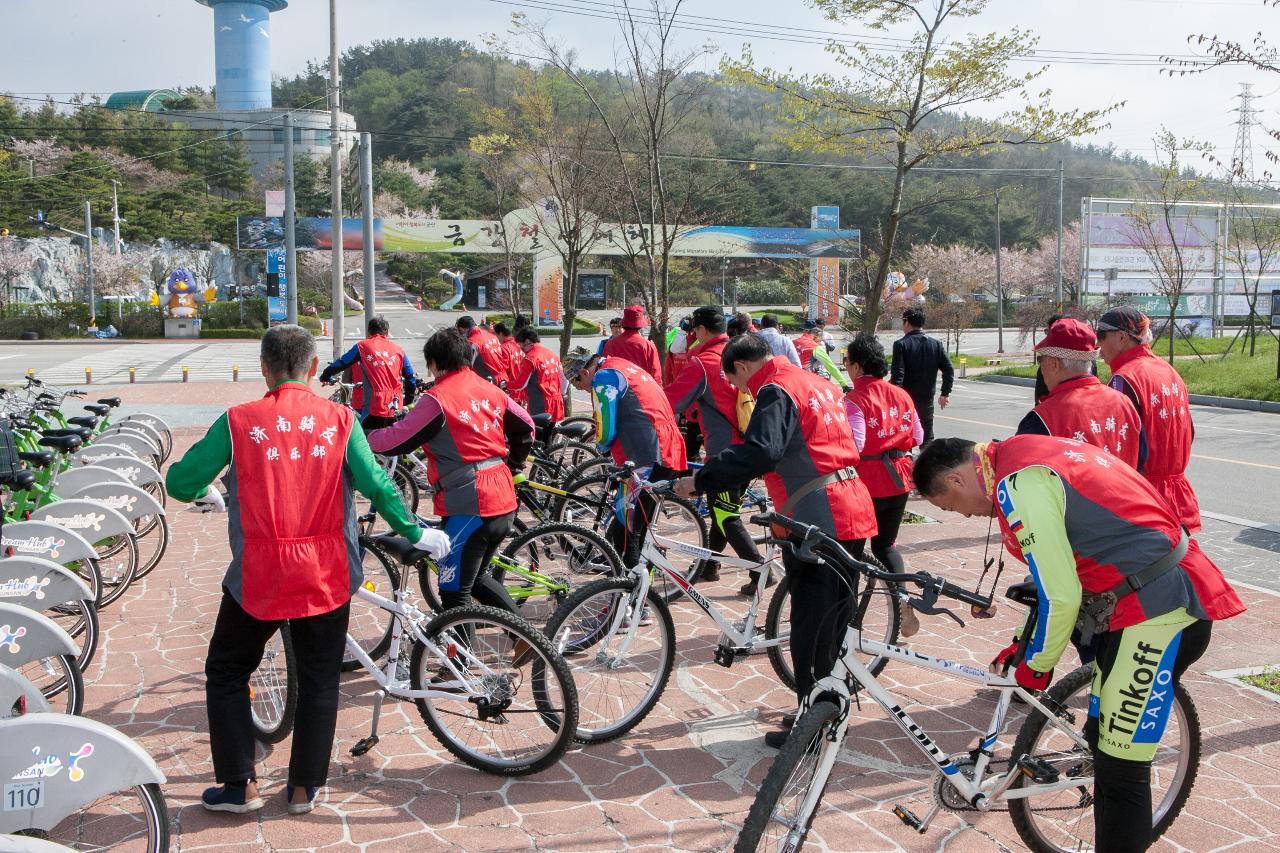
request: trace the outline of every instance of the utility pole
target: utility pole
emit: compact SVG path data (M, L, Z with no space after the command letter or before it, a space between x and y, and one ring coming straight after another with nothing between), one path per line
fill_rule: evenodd
M1004 353L1003 341L1004 323L1004 297L1002 279L1001 244L1000 190L998 188L995 192L995 225L996 229L995 240L995 257L997 314L998 334L998 353Z
M344 293L342 179L342 145L340 133L340 83L336 0L329 0L330 22L330 61L329 90L331 121L331 230L332 258L332 307L333 359L339 358L343 354L345 304Z
M375 266L372 154L372 142L370 133L364 131L360 136L360 173L362 196L362 233L364 296L364 314L367 328L375 313L375 290L374 286Z
M27 163L29 178L34 179L35 173L34 159L30 157L27 158Z
M296 206L292 114L288 112L283 117L284 138L285 244L287 302L287 323L296 325L298 321L298 300L296 239Z
M114 243L114 253L118 255L122 252L120 229L121 220L119 215L118 202L118 181L112 179L113 193L113 221Z
M86 253L86 278L88 295L89 323L90 328L96 327L96 322L93 263L93 234L91 202L86 201L84 206Z
M1056 296L1055 301L1058 312L1063 310L1063 264L1062 257L1063 223L1064 185L1064 162L1060 158L1058 173L1059 180L1058 187L1057 232L1056 265Z

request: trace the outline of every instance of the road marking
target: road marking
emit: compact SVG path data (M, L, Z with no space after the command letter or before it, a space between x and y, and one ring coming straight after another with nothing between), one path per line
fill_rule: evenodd
M1007 431L1013 431L1015 427L990 422L973 420L943 415L937 415L934 420L947 420L975 425L994 427Z
M1216 520L1235 525L1273 533L1280 534L1280 525L1270 524L1225 514L1206 511L1202 510L1200 515Z

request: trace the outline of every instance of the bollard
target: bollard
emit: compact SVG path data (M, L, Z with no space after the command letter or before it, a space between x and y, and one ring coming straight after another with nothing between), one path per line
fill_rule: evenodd
M83 370L85 370L85 384L91 384L91 368L87 367Z
M232 364L232 376L233 382L238 382L238 374L239 370L238 365Z
M129 367L129 384L135 384L136 380L136 367Z
M184 383L188 383L188 367L184 366L181 368L182 382Z
M967 373L967 357L961 356L959 360L960 368L960 378L965 378Z

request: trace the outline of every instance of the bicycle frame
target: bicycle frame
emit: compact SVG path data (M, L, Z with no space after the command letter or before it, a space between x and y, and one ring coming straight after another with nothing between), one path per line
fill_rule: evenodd
M1000 802L1093 785L1093 776L1068 777L1052 783L1038 783L1012 788L1023 774L1016 762L1005 774L986 775L992 756L991 749L1007 724L1007 712L1015 696L1045 716L1050 724L1066 734L1077 747L1088 754L1088 745L1082 734L1075 730L1011 677L998 675L967 665L862 637L862 632L851 625L846 629L843 651L832 674L817 682L806 699L802 712L825 695L836 694L843 698L848 709L853 684L865 691L900 728L925 756L936 770L978 811L989 811ZM999 690L999 697L989 725L981 739L971 782L903 708L901 703L881 685L862 660L854 652L892 660L946 674L978 686ZM829 773L839 750L828 750L823 754L820 772ZM821 790L809 792L805 807L812 810L821 796ZM923 833L939 808L936 804L917 830ZM838 740L842 741L850 719L847 713L838 724L842 730Z

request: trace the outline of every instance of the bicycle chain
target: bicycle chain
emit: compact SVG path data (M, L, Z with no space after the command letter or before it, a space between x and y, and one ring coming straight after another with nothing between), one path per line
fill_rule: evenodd
M952 813L979 813L983 812L962 799L958 790L947 781L948 777L944 774L938 773L932 785L935 803L943 809ZM951 762L972 781L965 770L975 765L975 759L968 755L950 756ZM1006 772L1010 763L1007 758L989 761L988 770ZM1036 807L1039 812L1079 811L1083 806L1058 806L1056 807ZM986 813L1006 813L1010 810L1007 805L1003 807L987 809ZM1092 795L1089 795L1089 801L1085 807L1092 807Z

